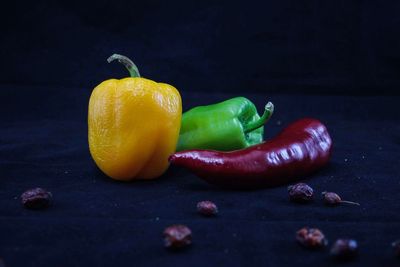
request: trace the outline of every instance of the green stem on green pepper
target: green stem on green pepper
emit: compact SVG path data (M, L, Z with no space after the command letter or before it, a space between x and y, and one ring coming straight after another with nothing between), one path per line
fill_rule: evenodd
M269 119L272 115L274 110L274 105L270 102L268 102L265 107L265 110L262 116L258 120L251 122L244 126L244 132L247 133L251 132L256 129L259 128L265 124Z
M118 60L118 62L124 65L129 72L131 77L140 77L140 75L139 71L137 67L128 57L118 54L114 54L107 59L108 63L110 63L115 60Z

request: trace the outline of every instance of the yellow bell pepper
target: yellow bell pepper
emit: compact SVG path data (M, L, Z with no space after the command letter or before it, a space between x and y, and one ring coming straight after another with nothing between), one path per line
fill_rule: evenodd
M171 85L156 82L141 77L135 64L125 56L115 54L109 58L108 62L116 60L125 65L132 77L119 80L115 79L107 80L98 85L92 92L89 103L88 118L88 137L90 152L96 164L102 171L113 179L126 181L136 179L152 179L158 177L164 173L168 167L168 156L175 152L180 129L182 108L180 93Z

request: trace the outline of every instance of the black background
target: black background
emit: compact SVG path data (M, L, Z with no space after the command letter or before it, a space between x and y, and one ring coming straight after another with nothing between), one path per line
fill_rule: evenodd
M339 237L357 238L360 246L359 258L344 266L398 266L399 262L394 256L389 243L400 238L399 189L400 116L398 111L400 78L399 25L400 3L396 1L150 1L72 1L16 1L2 6L0 20L0 74L0 256L8 266L316 266L337 266L329 257L329 249L315 252L304 250L294 240L294 232L304 226L318 227L325 233L331 244ZM326 124L334 141L334 152L329 166L306 181L315 189L315 202L308 205L296 205L288 201L286 187L248 191L228 191L210 186L184 170L172 167L157 181L123 183L110 180L97 169L89 154L87 140L87 106L92 89L103 80L128 76L126 70L116 63L108 64L105 59L114 52L127 55L135 61L144 77L172 84L178 88L182 96L184 110L199 105L210 104L240 95L248 97L261 110L268 99L276 105L275 113L265 128L266 138L271 138L290 122L305 116L318 118ZM193 230L193 247L180 253L171 253L163 248L161 233L165 227L177 223L186 224ZM46 188L54 194L54 205L46 211L32 211L21 208L19 196L26 189L39 186ZM360 207L344 205L336 208L323 207L319 194L325 190L335 191L345 199L360 202ZM196 202L207 199L214 200L221 210L217 218L204 218L195 213Z
M128 55L136 62L144 76L173 84L182 91L234 92L252 91L256 92L379 93L398 93L400 60L400 15L400 4L397 0L377 1L215 1L162 1L158 0L138 1L77 1L14 1L2 7L0 22L2 28L1 43L0 81L5 83L63 85L91 87L109 77L122 77L127 74L120 66L106 64L106 58L114 52Z

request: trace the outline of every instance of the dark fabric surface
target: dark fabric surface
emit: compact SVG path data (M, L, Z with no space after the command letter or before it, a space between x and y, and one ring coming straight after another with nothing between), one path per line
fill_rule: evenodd
M396 0L374 1L264 0L256 0L245 2L237 0L168 1L156 0L98 0L94 1L68 0L51 1L37 0L33 1L4 1L0 18L0 57L1 83L43 84L77 86L91 86L109 76L122 77L126 75L120 66L106 64L106 58L114 52L129 55L139 67L143 75L171 83L184 90L238 92L244 89L259 92L270 91L313 92L322 93L337 92L346 93L383 92L400 94L400 69L400 36L398 32L400 25L400 2Z
M0 88L0 254L7 266L251 266L333 266L326 251L312 252L302 249L294 240L294 232L304 226L319 227L331 242L340 237L352 237L359 241L360 257L348 266L398 266L389 244L400 237L399 167L400 133L398 97L368 96L360 97L348 96L285 95L243 94L257 103L260 110L268 99L276 104L276 112L266 128L266 138L272 137L291 121L304 116L316 117L326 124L334 141L334 152L330 165L306 181L316 190L316 201L308 205L296 205L288 201L285 187L248 191L225 191L208 185L183 169L171 168L158 180L144 182L122 183L111 180L97 170L88 152L86 115L88 100L91 90L87 88L16 86L4 86ZM161 233L166 226L178 223L187 224L193 231L193 247L180 253L171 253L163 248ZM46 211L25 210L21 205L19 197L24 190L38 186L46 188L54 194L54 205ZM235 94L208 94L182 91L185 110L198 104L208 104L235 96ZM322 205L318 195L326 189L339 193L343 198L361 203L360 207L347 205L331 208ZM216 218L203 218L195 212L196 202L206 199L212 200L219 206L220 212Z

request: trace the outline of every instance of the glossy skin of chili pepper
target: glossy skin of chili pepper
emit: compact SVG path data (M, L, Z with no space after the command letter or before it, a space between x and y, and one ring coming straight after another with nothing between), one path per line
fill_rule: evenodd
M244 149L230 152L224 152L208 150L189 150L175 153L168 158L172 164L182 166L188 169L209 183L221 186L241 189L252 188L277 186L293 182L313 173L327 164L331 155L332 145L332 140L326 128L320 121L310 118L305 118L292 123L277 136L269 141Z

